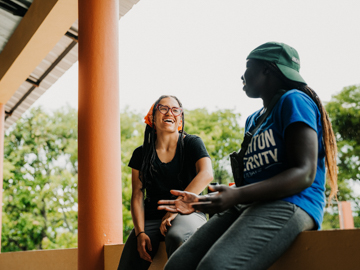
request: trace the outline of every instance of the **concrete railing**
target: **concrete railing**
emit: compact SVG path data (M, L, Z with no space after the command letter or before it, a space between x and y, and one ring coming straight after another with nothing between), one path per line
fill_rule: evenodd
M346 230L314 231L301 233L289 249L269 270L304 270L320 269L333 270L351 270L360 269L359 263L360 253L360 229ZM31 270L77 270L77 249L65 249L61 250L51 250L0 253L0 270L18 270L22 269ZM105 270L116 270L123 247L123 243L118 245L104 245L104 262ZM159 250L151 265L150 270L162 269L167 260L164 243L161 243Z

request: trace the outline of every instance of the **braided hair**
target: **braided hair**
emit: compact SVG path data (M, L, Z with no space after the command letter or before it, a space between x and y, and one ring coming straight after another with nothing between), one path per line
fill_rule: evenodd
M328 199L329 206L331 201L334 196L337 201L337 193L338 189L337 180L337 172L338 170L336 162L337 150L336 140L329 117L320 99L314 90L307 85L303 83L293 81L288 79L280 70L275 63L270 62L266 61L262 61L276 77L280 79L284 84L285 90L287 91L292 89L296 89L301 91L308 95L315 103L320 111L323 133L323 141L325 149L326 163L328 183L331 189Z
M146 125L144 136L143 147L143 158L142 165L140 170L139 177L142 183L142 188L140 189L144 192L146 189L147 185L151 184L151 179L156 171L154 165L154 161L156 157L156 144L155 146L157 136L154 124L152 126ZM180 136L180 147L179 151L180 157L180 168L178 176L178 180L182 186L181 174L183 170L184 158L184 138L186 134L184 130L185 122L184 116L184 112L182 112L182 128L180 132L179 130ZM157 108L157 106L163 98L172 98L176 100L182 109L182 104L177 97L170 95L163 95L158 98L154 104L152 114L152 119L155 119L155 115Z

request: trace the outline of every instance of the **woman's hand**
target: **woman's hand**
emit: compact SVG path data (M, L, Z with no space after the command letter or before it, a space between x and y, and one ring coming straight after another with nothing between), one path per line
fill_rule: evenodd
M209 186L210 190L218 193L208 196L199 196L198 201L191 204L193 208L202 212L213 214L225 211L226 210L238 203L239 198L240 194L239 194L241 190L237 188L233 188L223 185L219 185L217 186Z
M138 235L137 240L137 249L141 258L147 261L152 262L152 260L151 256L147 253L146 248L150 251L152 250L151 242L149 237L147 234L143 233L142 233Z
M199 196L193 193L185 191L171 190L170 192L174 195L179 197L175 200L162 200L158 201L159 207L158 205L158 210L165 210L169 212L185 214L189 214L195 211L191 204L198 201Z
M167 212L163 218L162 217L162 222L160 226L160 231L163 236L165 236L167 232L167 227L171 227L171 221L175 219L175 218L178 214L177 213Z

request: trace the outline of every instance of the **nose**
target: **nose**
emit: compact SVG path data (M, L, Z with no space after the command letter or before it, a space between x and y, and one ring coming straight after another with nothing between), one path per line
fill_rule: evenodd
M244 81L244 75L242 75L241 78L242 81Z

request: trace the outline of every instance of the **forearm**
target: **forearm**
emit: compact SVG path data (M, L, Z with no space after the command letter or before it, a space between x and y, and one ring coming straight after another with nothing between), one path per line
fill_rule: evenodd
M185 191L191 192L197 194L201 193L213 179L213 173L210 158L206 157L205 157L198 160L195 165L196 165L197 174L195 178L194 178L186 188Z
M273 177L263 181L256 183L247 185L243 187L237 188L238 194L237 198L236 203L250 203L258 201L274 200L279 199L296 194L300 192L308 187L313 183L314 177L307 168L291 168Z
M144 212L145 212L144 208L143 197L138 195L136 196L133 195L131 199L131 213L134 226L136 235L142 231L144 231L145 225L145 217Z
M185 191L191 192L197 194L201 193L209 184L213 179L213 176L212 171L206 170L202 170L204 171L200 171L196 176L186 188Z

